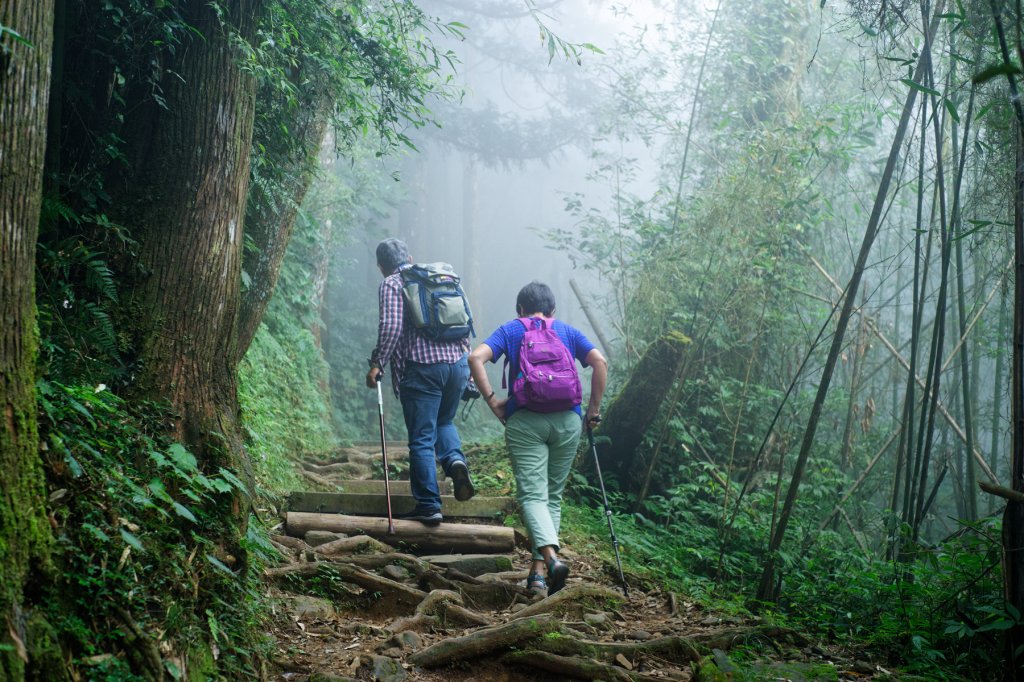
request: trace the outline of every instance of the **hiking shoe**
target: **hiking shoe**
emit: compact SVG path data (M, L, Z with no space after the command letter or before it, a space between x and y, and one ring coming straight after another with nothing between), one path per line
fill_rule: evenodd
M457 501L466 501L472 498L475 494L475 490L471 480L467 464L462 461L456 461L449 466L449 475L452 479L454 484L454 496Z
M535 596L547 597L548 591L548 586L543 576L537 573L530 573L527 578L527 589Z
M443 515L439 510L435 511L414 510L404 514L395 515L395 518L400 520L417 521L429 525L436 525L441 523L443 519Z
M556 559L547 562L548 582L548 596L552 595L564 588L569 572L568 566Z

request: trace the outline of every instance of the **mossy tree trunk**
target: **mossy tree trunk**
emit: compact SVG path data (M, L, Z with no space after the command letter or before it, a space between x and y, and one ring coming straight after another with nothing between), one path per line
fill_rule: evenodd
M649 470L655 462L642 462L637 451L647 431L657 416L675 381L680 380L680 370L689 355L687 351L690 340L682 334L670 332L658 339L647 348L622 390L608 408L598 433L611 441L599 448L602 470L612 474L618 479L622 491L635 491L641 487L645 470Z
M195 451L207 471L224 465L251 479L251 467L242 446L237 389L238 340L243 234L255 108L256 82L243 68L239 42L252 41L261 0L231 0L214 6L204 0L188 0L180 5L181 16L198 34L171 54L160 85L167 106L141 105L126 122L132 165L119 206L125 211L122 220L139 240L138 260L143 272L130 292L139 369L132 392L139 397L168 402L176 414L170 428L177 438ZM244 519L244 500L235 500L232 512Z
M28 659L26 583L46 572L50 532L45 510L43 474L39 457L34 387L37 340L34 293L35 252L40 212L47 120L53 27L53 0L34 0L30 2L0 2L0 25L20 35L20 40L6 30L0 37L0 413L0 615L0 681L23 680Z

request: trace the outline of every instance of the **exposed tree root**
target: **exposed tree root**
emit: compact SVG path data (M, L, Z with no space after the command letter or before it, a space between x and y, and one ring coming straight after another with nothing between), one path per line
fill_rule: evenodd
M686 637L676 636L665 637L644 642L604 642L584 640L569 636L543 638L531 644L531 648L564 656L577 656L610 663L620 655L630 660L647 655L683 666L687 665L710 653L710 649L703 646Z
M396 634L410 630L420 632L434 631L442 628L441 620L438 616L423 614L416 614L416 615L404 617L396 619L388 626L388 630L394 634Z
M372 552L385 553L383 554L393 553L394 548L380 541L366 535L356 535L354 536L331 541L319 546L315 550L319 555L332 556L351 554L364 554Z
M620 668L579 657L558 655L542 651L530 650L511 652L502 657L502 661L507 664L532 667L573 679L631 682L642 679L654 679L628 672Z
M165 679L162 658L156 641L137 624L129 612L123 608L118 608L115 612L123 627L128 655L133 661L135 669L141 672L146 680L159 682Z
M432 645L411 655L408 660L411 664L429 668L436 667L458 661L472 659L520 644L525 641L537 638L559 629L559 623L555 617L545 614L532 618L524 618L515 620L509 623L481 629L464 636L446 639Z
M570 617L578 620L582 618L583 612L587 610L607 610L607 603L618 604L622 602L623 596L618 592L602 586L582 584L565 588L553 596L544 599L516 613L516 618L529 617L544 613L555 613L563 617Z
M488 626L494 624L494 619L464 607L464 603L461 595L455 592L446 590L435 590L428 593L415 612L420 615L432 615L437 616L445 623L452 623L465 626Z
M475 608L504 609L521 600L529 600L531 594L523 587L507 583L484 583L476 579L464 576L474 582L464 582L452 579L446 575L441 575L436 569L424 573L420 578L420 586L424 591L443 590L450 590L458 593Z
M336 579L359 586L374 596L374 606L393 612L413 612L426 596L426 593L393 580L379 576L356 566L340 562L316 562L266 569L264 573L268 578L286 584L302 578L322 578L328 581Z
M311 549L310 546L301 539L285 535L273 534L269 537L273 543L298 551Z
M304 478L305 478L319 487L329 489L334 489L336 486L334 482L323 476L302 468L300 471Z
M371 570L379 569L392 564L400 565L410 570L417 578L433 568L429 563L409 554L389 552L384 554L362 554L347 556L336 554L329 555L329 560L338 561Z

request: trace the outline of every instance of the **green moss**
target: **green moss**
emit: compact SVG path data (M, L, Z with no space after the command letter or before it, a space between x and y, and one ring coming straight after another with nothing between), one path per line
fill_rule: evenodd
M60 682L70 679L60 646L58 634L56 630L41 612L35 612L29 619L26 627L27 635L27 643L31 664L26 676L30 682Z
M188 674L188 682L206 682L207 680L214 679L217 668L216 661L213 655L211 647L207 642L196 642L189 651L188 658L189 663Z
M316 349L312 333L295 323L279 325L274 333L265 324L261 326L239 369L239 395L245 432L257 479L264 489L279 493L300 485L295 473L294 460L303 456L327 453L337 448L338 440L332 430L327 395L319 388L327 376L328 368Z

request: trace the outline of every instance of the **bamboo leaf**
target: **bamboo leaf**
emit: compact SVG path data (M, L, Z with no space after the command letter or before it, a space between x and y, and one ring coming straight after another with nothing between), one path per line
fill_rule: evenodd
M915 90L922 92L922 93L937 97L941 96L940 92L931 88L929 88L908 78L903 78L901 82Z
M1021 68L1014 64L1010 63L1001 63L986 67L972 77L972 82L976 84L981 84L1000 76L1008 75L1010 76L1022 73Z
M975 121L979 121L983 117L995 106L996 102L992 101L985 105L975 116Z
M949 98L943 98L943 103L950 115L956 123L960 123L960 117L957 111L956 106Z

